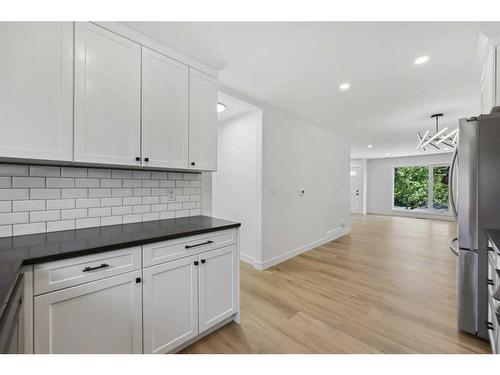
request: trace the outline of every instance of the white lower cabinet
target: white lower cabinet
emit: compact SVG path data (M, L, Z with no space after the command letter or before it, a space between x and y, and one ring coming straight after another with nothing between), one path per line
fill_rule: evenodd
M238 308L238 249L236 245L201 254L199 255L200 261L199 290L199 331L202 332L212 327L237 312Z
M197 256L191 256L144 269L143 297L144 315L144 353L166 353L170 351L198 334L198 275Z
M142 271L132 272L41 295L34 298L34 353L142 353L142 285L141 281Z

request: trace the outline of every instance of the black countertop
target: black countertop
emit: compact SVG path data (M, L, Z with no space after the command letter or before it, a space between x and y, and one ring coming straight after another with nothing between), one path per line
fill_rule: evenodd
M490 240L495 246L498 252L500 249L500 230L498 229L487 229L486 232L487 235Z
M226 229L238 227L242 224L205 216L195 216L182 218L89 228L0 238L0 307L7 302L7 296L16 279L21 266L46 262L139 245Z

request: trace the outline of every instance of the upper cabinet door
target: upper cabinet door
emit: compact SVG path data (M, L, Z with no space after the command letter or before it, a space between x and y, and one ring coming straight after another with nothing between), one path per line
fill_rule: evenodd
M75 131L74 148L74 161L129 165L140 165L140 161L136 160L140 155L140 106L141 76L141 49L140 45L91 23L75 23L75 110L74 127Z
M142 119L143 165L170 168L188 168L188 82L189 72L187 66L149 49L143 47L142 54Z
M189 107L189 167L193 169L211 171L217 170L217 115L216 111L217 99L217 87L216 80L212 77L194 69L190 69L189 86L190 90Z
M73 107L72 103L73 81L73 24L69 22L1 22L0 27L0 156L7 157L71 161L73 157Z

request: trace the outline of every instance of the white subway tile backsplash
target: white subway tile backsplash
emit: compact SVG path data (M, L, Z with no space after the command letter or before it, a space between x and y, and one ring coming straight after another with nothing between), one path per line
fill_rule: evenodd
M90 188L92 189L88 189L88 196L89 198L100 197L111 197L111 189L109 188Z
M29 199L29 189L0 189L0 200L8 200L25 199Z
M171 187L175 187L175 181L171 180L160 180L160 187L167 187L165 188Z
M124 170L112 170L112 178L127 179L131 179L132 177L132 171Z
M61 170L61 176L64 177L78 177L80 178L87 177L87 168L73 167L62 167Z
M59 189L30 189L29 192L29 198L32 199L53 199L60 198L61 196L61 190ZM0 193L1 195L1 190Z
M64 198L87 198L88 193L87 189L80 188L76 188L74 189L62 189L61 192L61 197Z
M124 215L123 218L123 224L130 223L138 222L142 221L142 215L140 214L133 214L131 215Z
M158 204L160 200L159 196L147 196L143 197L143 204Z
M0 164L0 176L28 176L28 167L27 165L5 164Z
M45 210L46 208L46 201L44 200L24 200L20 201L13 201L12 204L12 211L15 212L38 211Z
M112 214L113 216L120 215L125 215L132 214L132 206L114 206L116 207L112 207Z
M71 209L75 207L75 200L73 199L56 199L54 200L47 200L47 208L48 210L57 209Z
M112 216L108 217L101 217L101 225L104 226L109 225L113 225L122 224L122 216Z
M94 217L107 216L111 216L111 207L102 207L98 208L89 208L88 211L88 217Z
M0 214L0 225L4 225L20 223L27 223L29 220L29 215L26 211L21 213L6 213Z
M139 196L135 197L124 197L123 200L123 204L126 205L137 205L142 204L142 200L143 198L142 196Z
M144 213L142 216L142 220L144 221L148 221L159 220L159 212L154 212L150 213Z
M45 178L37 177L12 177L12 188L44 188L45 186Z
M60 220L60 211L58 210L53 210L49 211L34 211L29 213L30 217L29 216L30 222L44 222L51 221Z
M61 218L62 220L67 219L73 219L86 218L87 216L87 209L85 208L79 208L77 209L62 210L61 213Z
M133 171L133 179L151 179L152 174L151 173L150 171Z
M84 199L76 199L76 208L87 208L100 207L101 201L101 199L99 198L88 198Z
M17 236L18 235L23 235L35 233L45 232L46 228L46 223L44 222L38 222L40 223L18 224L14 224L13 227L13 235Z
M30 176L39 177L60 177L60 167L46 166L30 166L29 169L29 174Z
M98 217L96 218L90 218L80 219L76 219L75 225L77 229L82 228L96 227L100 226L100 218ZM90 170L89 173L90 175Z
M88 177L91 178L111 178L111 170L107 169L89 168L88 171Z
M73 178L47 178L46 181L46 187L49 188L71 188L75 187L75 179Z
M5 164L0 163L0 237L81 228L163 219L201 214L201 175L192 173L134 170L117 170L97 168L64 167L48 166Z
M123 187L126 188L133 188L142 187L142 180L124 179L123 182Z
M137 214L140 213L146 213L151 212L151 205L139 205L137 206L133 206L133 213Z
M101 201L101 206L104 207L116 206L120 206L123 204L122 199L121 197L116 197L112 198L102 198Z
M4 225L0 226L0 237L7 237L12 236L12 229L13 231L12 225Z
M122 180L120 179L101 179L101 187L103 188L122 187Z
M112 196L115 197L119 197L132 196L132 188L113 188L112 191Z
M152 187L150 188L155 188L159 187L159 180L143 180L142 182L142 186L145 188Z
M0 213L11 212L12 208L12 202L10 201L0 201Z
M46 223L47 227L46 229L48 233L49 232L65 230L70 230L75 229L75 220L63 220L61 221L54 221L48 222Z
M12 178L10 177L0 177L0 188L11 188L12 186Z

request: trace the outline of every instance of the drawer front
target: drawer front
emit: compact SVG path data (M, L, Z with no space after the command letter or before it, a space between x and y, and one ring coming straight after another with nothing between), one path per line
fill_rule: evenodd
M141 246L138 246L129 248L95 254L35 265L34 270L34 294L37 295L73 286L132 271L141 269Z
M236 243L238 234L237 229L230 229L221 231L171 240L149 244L143 246L143 265L146 267L177 259L228 246Z

